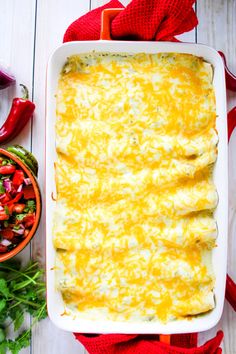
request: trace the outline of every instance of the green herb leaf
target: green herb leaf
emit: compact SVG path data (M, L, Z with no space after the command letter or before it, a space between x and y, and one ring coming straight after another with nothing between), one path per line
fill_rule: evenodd
M6 338L4 329L2 328L0 328L0 343L2 343L5 339Z
M8 298L9 294L9 291L6 280L2 278L0 278L0 292L4 297Z
M16 313L14 323L14 329L15 331L19 329L23 323L24 321L24 315L23 311L21 311L17 310Z
M19 353L21 349L28 347L30 345L31 331L29 330L25 331L24 331L14 340L16 341L9 340L8 342L8 346L12 354L17 354Z
M5 299L1 299L0 302L0 313L5 309L6 305L6 300Z
M34 211L36 210L36 205L34 200L29 200L26 202L26 206L30 209L29 210L33 212Z
M5 188L3 186L3 182L4 181L0 180L0 194L6 193L5 192Z
M24 219L23 218L27 215L25 214L18 214L17 216L16 214L16 219L20 221Z
M11 351L12 354L18 354L20 350L28 346L30 342L31 328L22 332L19 336L14 339L5 339L6 333L5 327L8 325L7 319L11 318L15 331L21 328L24 320L24 315L26 312L32 315L34 318L32 325L47 316L45 296L45 284L42 279L43 271L39 266L37 262L30 262L26 267L22 268L18 260L11 260L0 264L0 354L6 354L7 350Z
M7 350L7 345L8 347L7 342L5 339L1 344L0 342L0 354L6 354Z
M9 210L8 206L5 205L4 208L5 213L8 215L9 215Z

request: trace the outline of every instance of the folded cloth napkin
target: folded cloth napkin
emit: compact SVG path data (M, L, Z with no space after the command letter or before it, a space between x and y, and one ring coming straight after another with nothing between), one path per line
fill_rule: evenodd
M82 343L90 354L163 354L221 354L222 350L219 347L223 337L223 332L219 331L215 337L207 342L203 345L197 348L196 345L197 334L177 335L171 336L171 345L159 341L158 336L150 335L124 335L118 334L96 335L75 334L76 339Z
M117 39L158 40L163 40L175 41L175 36L193 29L198 22L192 6L196 0L133 0L125 9L114 18L111 24L111 30L112 38ZM223 337L223 332L219 331L215 337L202 346L197 348L197 333L191 334L171 335L171 345L160 342L158 335L133 335L111 334L103 335L74 333L75 337L83 344L90 354L154 354L219 354L222 352L219 346ZM63 42L82 40L98 40L100 37L102 11L107 8L123 8L123 5L117 0L112 0L106 4L89 12L75 21L69 26L64 35Z
M133 0L126 8L113 19L111 26L111 32L112 38L117 39L155 40L167 41L171 41L175 40L175 36L193 29L199 23L192 7L196 0ZM100 38L101 18L102 11L107 8L123 8L123 5L117 0L112 0L105 5L95 9L86 14L75 21L69 26L63 38L63 42L82 40L97 40Z

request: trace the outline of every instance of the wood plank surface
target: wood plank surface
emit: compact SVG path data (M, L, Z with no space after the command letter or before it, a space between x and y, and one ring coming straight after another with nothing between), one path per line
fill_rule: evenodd
M222 0L206 0L197 2L197 13L199 21L199 25L197 31L197 42L206 44L224 52L227 58L228 63L233 72L236 72L236 0L230 0L226 1ZM229 274L236 280L236 221L236 156L235 151L236 137L234 131L234 136L230 143L229 152L229 227L228 270ZM232 310L232 308L225 302L224 312L220 322L216 327L209 331L204 333L200 336L200 341L203 342L207 339L214 336L218 329L222 329L225 335L223 343L223 353L228 354L236 354L236 315ZM236 93L228 92L228 109L236 105Z
M39 181L44 202L45 187L44 182L45 171L44 166L44 155L45 117L45 90L46 68L49 57L53 52L62 42L64 33L69 24L77 18L81 16L89 10L90 1L66 0L37 0L36 17L35 57L34 74L34 100L37 106L36 118L33 125L32 134L32 150L39 162ZM76 341L71 333L62 331L53 325L48 318L35 326L33 330L31 347L33 354L80 354L84 353L84 348ZM42 221L33 242L32 249L33 258L39 258L44 265L45 259L45 207L43 210Z
M105 4L108 0L0 0L0 31L5 34L0 37L0 62L4 61L9 65L17 78L17 83L23 83L27 85L36 104L37 108L33 123L28 125L15 141L32 150L38 159L40 165L39 178L42 194L44 196L44 156L45 114L45 83L47 62L50 55L57 46L61 44L64 31L71 22L89 10ZM198 0L196 9L199 20L199 25L197 29L178 37L181 41L193 42L197 41L211 46L226 53L230 69L236 73L236 0ZM31 347L21 352L23 354L81 354L86 352L82 346L74 339L72 334L58 329L47 318L33 328ZM230 205L229 226L229 252L228 271L236 280L236 240L232 238L236 233L236 132L234 132L229 148L229 201ZM200 342L202 343L215 335L217 329L223 329L225 336L223 347L223 354L236 354L236 315L226 303L223 316L217 327L200 335ZM45 213L43 212L42 222L32 243L32 255L40 260L44 265L45 261ZM9 109L9 100L20 94L19 86L0 92L0 124L4 121ZM228 93L228 104L229 108L236 104L236 93ZM31 254L30 245L21 254L21 258L26 261ZM122 0L123 5L129 4L130 0ZM30 321L28 317L26 324Z
M1 0L0 3L0 61L5 67L9 67L11 71L16 76L16 85L0 92L0 124L2 125L6 118L10 109L12 99L17 96L21 96L21 91L19 85L20 83L24 84L28 87L31 99L32 97L33 69L34 28L35 6L35 0L10 0ZM31 123L28 123L27 125L18 137L14 139L11 143L19 143L29 150L31 150ZM29 244L20 254L21 255L17 257L21 259L26 263L30 258L31 250ZM25 316L25 321L24 325L28 327L30 324L30 316ZM30 354L30 348L27 348L21 351L22 354ZM9 335L13 334L11 329Z

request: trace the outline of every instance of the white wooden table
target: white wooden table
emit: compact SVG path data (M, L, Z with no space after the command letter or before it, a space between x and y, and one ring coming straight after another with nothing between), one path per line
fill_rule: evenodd
M0 0L0 60L8 64L17 79L17 84L22 83L27 84L37 108L33 122L29 124L15 141L32 151L39 160L39 179L42 193L44 197L44 155L45 113L45 87L46 67L49 56L52 52L62 41L64 31L71 22L88 11L107 2L103 0ZM225 52L231 70L236 72L236 0L197 0L196 9L199 20L199 25L197 29L180 37L182 40L207 44ZM31 347L23 350L21 354L81 354L86 352L82 345L75 341L72 334L58 329L47 319L34 326ZM229 153L230 165L229 169L230 180L229 252L228 271L236 280L236 133L235 131L230 144ZM223 344L223 354L236 354L236 315L226 302L221 322L215 328L200 335L200 343L214 336L218 329L223 329L225 336ZM43 215L40 227L32 243L22 252L22 256L27 260L30 256L37 257L44 263L45 255L45 224ZM8 112L11 99L20 93L19 87L6 90L0 93L0 121L4 121ZM228 109L236 104L236 93L228 93ZM126 5L129 0L121 1Z

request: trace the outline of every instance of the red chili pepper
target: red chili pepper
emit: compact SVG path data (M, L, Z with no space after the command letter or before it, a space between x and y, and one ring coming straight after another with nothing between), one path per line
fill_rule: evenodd
M35 109L35 104L28 99L28 90L24 85L20 85L23 87L23 93L24 93L22 98L13 98L12 105L8 117L3 125L0 130L0 144L5 143L17 136L21 131L32 116Z
M24 179L24 172L21 170L16 170L14 174L12 182L14 184L12 185L19 186L23 183Z
M35 214L33 213L34 214L29 214L24 217L22 221L25 225L26 229L27 228L33 225L35 221L36 217L35 219Z
M6 175L7 174L11 174L15 172L16 168L14 165L8 164L9 165L0 166L0 174ZM1 137L0 139L1 141Z
M35 194L34 189L32 185L28 185L28 186L23 187L24 198L28 200L29 199L33 199L35 198Z

